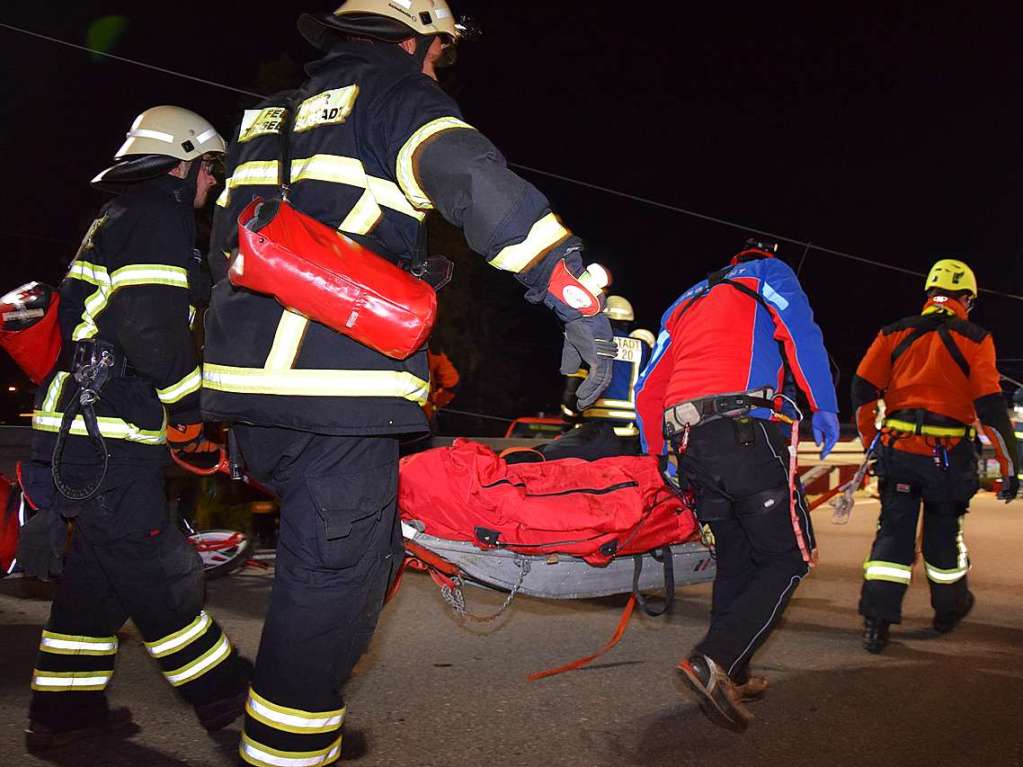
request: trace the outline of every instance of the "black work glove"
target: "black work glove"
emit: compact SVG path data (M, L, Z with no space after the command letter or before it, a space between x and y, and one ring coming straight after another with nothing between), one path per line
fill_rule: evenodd
M1018 476L1014 475L1009 477L1003 477L1002 482L1002 488L997 495L998 499L1009 503L1016 499L1019 493L1020 483Z
M595 402L610 382L613 370L613 364L617 351L609 319L603 313L590 317L581 317L565 323L565 337L560 372L565 376L577 371L582 363L586 363L589 369L587 377L576 391L578 410L582 410Z
M63 557L67 534L67 524L59 513L48 510L40 510L20 528L17 549L17 559L20 567L26 575L45 580L51 580L60 576L63 569Z

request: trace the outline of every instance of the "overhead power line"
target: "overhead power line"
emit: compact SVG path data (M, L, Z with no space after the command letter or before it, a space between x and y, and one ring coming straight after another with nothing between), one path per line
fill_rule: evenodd
M807 254L812 250L871 266L914 276L925 277L926 273L876 260L866 258L806 241L771 232L726 219L710 215L568 176L517 163L507 163L511 167L661 209L780 241L802 246L804 250L799 266L801 270ZM0 27L42 40L199 83L263 100L264 95L127 57L119 56L12 25L0 22ZM1020 295L981 287L979 292L1023 302L1023 295Z

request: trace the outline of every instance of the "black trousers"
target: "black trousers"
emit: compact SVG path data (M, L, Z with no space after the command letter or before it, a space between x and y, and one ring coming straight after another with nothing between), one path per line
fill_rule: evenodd
M701 524L710 529L716 554L717 570L713 588L710 628L694 651L708 655L738 681L743 681L752 655L768 637L809 568L801 554L790 507L788 427L755 419L718 419L691 429L687 451L678 458L682 477L694 486L697 498L696 513ZM801 490L797 489L796 505L799 529L809 552L815 547L810 519Z
M892 623L901 623L901 605L912 575L921 502L923 507L922 545L925 571L930 587L932 606L937 614L957 614L964 608L968 595L967 573L970 565L963 534L963 522L970 500L979 488L976 453L969 440L961 440L948 454L947 469L937 465L933 458L886 447L880 447L876 468L881 498L881 511L876 535L869 557L865 563L859 611L863 616Z
M245 761L256 766L281 764L281 759L313 760L303 764L332 764L340 753L341 727L346 712L341 690L373 635L389 583L404 554L396 510L398 439L391 437L336 437L280 429L238 425L236 435L249 472L277 494L282 510L275 580L252 683L240 752Z
M51 497L53 511L73 520L70 547L40 646L32 681L31 719L54 729L73 729L105 715L107 708L105 690L113 674L118 630L131 617L165 677L187 702L197 706L238 694L244 686L244 668L227 636L202 608L202 561L171 519L165 497L162 463L112 463L98 494L85 502L72 502L56 494ZM95 466L66 467L73 482L94 475Z

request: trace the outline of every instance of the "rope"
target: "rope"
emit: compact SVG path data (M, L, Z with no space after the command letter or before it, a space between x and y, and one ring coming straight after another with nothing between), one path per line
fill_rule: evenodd
M918 277L926 277L925 273L841 251L749 226L730 220L710 215L568 176L517 163L508 163L509 167L515 168L654 207L780 241L804 247L803 261L807 252L812 250L864 264ZM263 100L265 95L129 58L116 55L42 34L16 26L0 22L0 27L19 33L53 43L214 87ZM981 287L979 292L1023 302L1023 296Z

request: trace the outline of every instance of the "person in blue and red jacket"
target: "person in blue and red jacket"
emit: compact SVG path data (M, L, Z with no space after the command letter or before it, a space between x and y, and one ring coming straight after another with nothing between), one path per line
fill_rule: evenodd
M709 631L679 668L688 684L711 704L703 708L717 723L742 731L753 717L742 702L765 692L766 679L748 674L751 656L768 636L815 557L813 533L805 501L795 479L790 451L790 430L778 421L791 420L775 410L794 385L804 396L813 414L813 434L824 458L838 439L837 400L823 339L795 273L774 255L778 247L750 240L728 265L684 292L665 314L652 357L637 385L637 413L645 452L676 455L681 486L690 493L707 543L716 549L717 566Z

